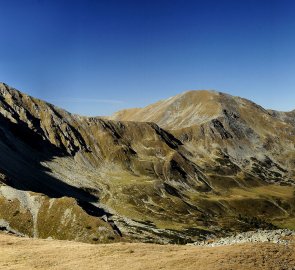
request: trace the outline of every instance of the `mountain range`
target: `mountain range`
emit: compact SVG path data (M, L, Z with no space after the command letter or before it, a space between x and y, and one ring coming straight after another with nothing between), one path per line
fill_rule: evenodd
M53 105L27 95L0 82L0 229L20 235L43 238L65 239L93 243L103 243L123 241L166 243L186 243L255 228L284 228L295 229L295 111L283 112L268 110L246 99L214 91L189 91L142 108L126 109L108 117L89 117L72 114Z

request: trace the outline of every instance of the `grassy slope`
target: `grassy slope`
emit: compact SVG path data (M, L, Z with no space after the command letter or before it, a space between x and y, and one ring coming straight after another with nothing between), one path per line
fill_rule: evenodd
M94 245L65 241L41 240L37 239L19 238L7 235L0 234L0 269L12 270L37 269L46 269L50 270L59 269L73 269L90 270L94 269L107 270L144 269L149 270L160 269L175 270L182 269L191 270L199 269L197 270L210 269L214 270L237 269L246 270L255 269L259 270L266 269L271 269L275 270L284 269L293 269L295 266L295 244L287 246L267 243L261 243L216 247L200 247L171 245L135 244L123 243L103 245Z

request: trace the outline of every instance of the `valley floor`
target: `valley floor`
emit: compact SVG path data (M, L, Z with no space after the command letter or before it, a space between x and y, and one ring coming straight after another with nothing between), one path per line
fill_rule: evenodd
M47 240L23 238L15 237L4 233L0 235L0 269L10 270L25 269L59 269L116 270L144 269L146 270L167 269L171 270L176 269L192 269L197 270L208 269L212 270L223 269L266 269L270 270L281 269L291 270L295 269L295 242L287 245L268 243L251 243L227 246L211 247L182 246L174 245L163 245L132 243L125 243L94 245L68 241Z

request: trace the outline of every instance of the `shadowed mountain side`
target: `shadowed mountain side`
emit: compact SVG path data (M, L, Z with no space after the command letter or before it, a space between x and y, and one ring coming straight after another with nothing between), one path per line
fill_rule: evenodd
M11 179L8 184L14 188L46 194L50 197L61 197L66 196L90 202L96 202L98 198L83 190L67 184L58 179L48 174L49 169L41 165L41 162L46 161L50 161L53 157L64 156L69 154L44 140L36 133L30 129L23 123L19 122L18 124L12 123L1 115L0 116L0 132L1 138L0 145L1 149L0 164L5 164L5 169L3 171Z
M46 140L52 144L63 150L71 155L73 155L80 150L91 151L87 147L84 140L77 129L70 124L70 122L75 123L75 120L70 113L67 112L58 108L53 105L26 95L15 89L10 87L6 84L0 83L0 112L7 118L16 123L25 124L36 133L44 140Z
M5 182L2 178L2 183L18 190L40 193L52 198L60 198L65 197L74 198L77 202L79 206L83 208L86 213L94 217L106 217L111 218L112 215L102 208L96 205L99 200L98 196L89 193L82 188L78 188L68 184L50 174L50 169L40 164L54 158L63 157L70 155L65 151L55 146L45 140L37 133L27 127L25 123L19 122L18 124L11 122L0 114L0 133L1 137L0 144L0 173L5 176ZM113 222L109 223L115 232L122 236L121 232Z

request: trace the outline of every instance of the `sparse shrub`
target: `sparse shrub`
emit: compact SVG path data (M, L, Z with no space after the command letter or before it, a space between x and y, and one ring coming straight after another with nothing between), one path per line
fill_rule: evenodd
M256 217L242 216L240 213L238 216L238 220L244 223L247 227L255 229L277 229L277 227L271 223L263 219Z
M17 210L13 213L13 216L17 216L20 212Z

